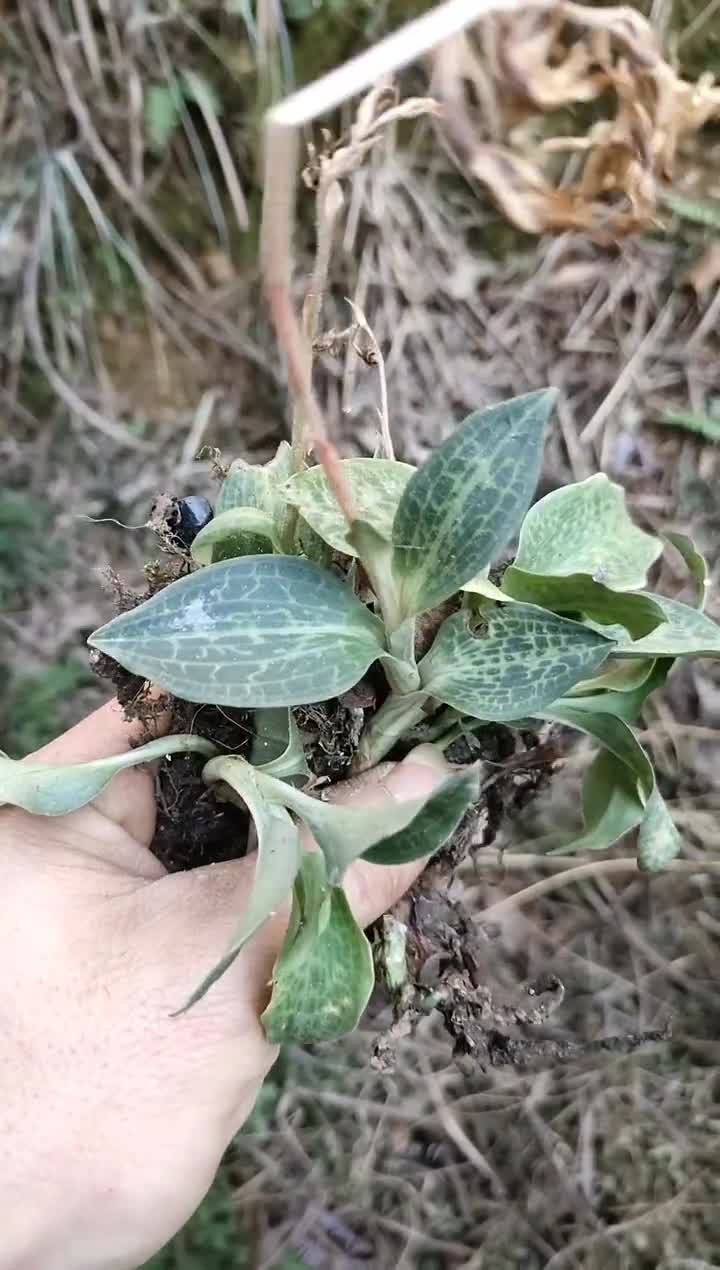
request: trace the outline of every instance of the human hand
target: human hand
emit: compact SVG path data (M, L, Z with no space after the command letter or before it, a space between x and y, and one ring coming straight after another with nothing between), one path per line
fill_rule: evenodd
M0 1183L4 1212L0 1270L134 1270L163 1245L192 1214L210 1185L226 1147L247 1116L278 1051L266 1041L259 1017L267 1002L272 967L285 933L287 910L269 921L205 998L185 1015L171 1017L230 942L252 882L253 857L169 875L148 849L155 829L154 783L150 772L137 768L119 773L93 804L63 818L36 817L15 808L0 808L0 922L5 953L0 985L0 1067L2 1071ZM131 743L133 728L112 701L33 757L49 762L83 761L120 752ZM422 746L398 766L343 794L353 804L419 798L437 785L448 772L436 751ZM357 861L347 873L346 890L358 921L365 926L394 903L422 869L423 861L396 868Z

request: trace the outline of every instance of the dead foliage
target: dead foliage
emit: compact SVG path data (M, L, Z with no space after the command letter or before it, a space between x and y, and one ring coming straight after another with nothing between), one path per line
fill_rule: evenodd
M530 235L576 228L603 242L656 225L661 186L672 181L680 142L720 115L720 88L709 73L694 83L684 80L663 56L655 30L644 16L627 7L592 8L562 0L557 5L494 17L483 31L484 57L467 33L452 40L435 55L431 89L444 106L443 130L462 167L485 187L512 224ZM581 104L593 105L593 120L582 135L567 135L569 110ZM558 168L558 156L575 160Z

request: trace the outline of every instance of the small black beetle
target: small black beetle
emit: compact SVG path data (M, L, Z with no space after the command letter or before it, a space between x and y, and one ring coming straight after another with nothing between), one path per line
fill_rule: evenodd
M208 499L203 496L193 495L187 497L173 500L173 514L169 524L173 536L184 547L189 548L197 535L213 519L214 509Z

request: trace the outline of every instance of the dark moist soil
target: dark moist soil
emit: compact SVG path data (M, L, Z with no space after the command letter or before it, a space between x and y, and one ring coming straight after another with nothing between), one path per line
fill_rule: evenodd
M234 803L224 801L203 782L201 775L206 759L198 754L170 756L161 760L157 767L156 786L158 813L152 851L171 873L244 856L248 846L249 815ZM147 736L139 739L138 744L154 736L153 722L159 714L171 714L167 733L192 733L210 739L223 753L247 754L252 733L252 712L189 703L167 694L150 700L145 681L127 672L109 657L102 654L93 659L93 668L100 677L110 680L128 719L137 719L147 725Z

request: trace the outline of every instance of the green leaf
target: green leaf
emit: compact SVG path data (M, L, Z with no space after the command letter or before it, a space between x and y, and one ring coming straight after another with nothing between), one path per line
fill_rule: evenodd
M648 801L638 835L637 849L638 865L643 871L652 872L659 871L680 852L682 841L663 799L656 787Z
M450 777L432 793L420 812L407 827L387 837L375 846L364 852L362 858L379 865L396 865L412 861L433 853L449 840L467 811L479 798L479 771L472 768Z
M216 507L217 514L241 507L253 507L267 512L274 520L283 512L286 501L281 491L284 482L291 471L292 451L287 442L281 442L273 459L264 465L251 465L242 459L232 462L221 488Z
M35 761L9 759L0 752L0 805L6 803L20 807L31 813L50 816L67 814L87 804L97 797L119 771L176 753L198 752L210 756L215 753L215 748L209 741L197 736L180 734L156 740L121 754L87 762L62 765L50 765Z
M545 426L555 399L555 390L547 389L507 401L470 415L410 479L400 500L393 526L394 568L402 589L402 613L407 616L435 607L477 575L510 538L528 506L538 478Z
M214 564L171 584L141 605L115 618L91 636L89 643L114 658L127 669L157 683L183 699L211 704L253 707L292 705L320 701L340 694L356 684L372 662L384 652L382 625L337 576L299 557L255 556Z
M609 751L602 750L594 759L584 778L582 794L584 829L583 833L553 849L549 854L564 854L571 851L590 850L605 850L641 823L645 814L645 805L639 793L637 780L630 768Z
M507 603L515 598L504 592L501 588L491 581L485 572L481 572L468 582L464 584L462 590L465 592L498 602Z
M374 985L374 973L370 945L354 919L342 888L328 885L322 856L317 853L306 853L295 885L291 920L283 947L273 970L273 989L270 1003L261 1018L269 1041L274 1044L292 1042L302 1045L337 1039L356 1027L365 1009Z
M630 692L644 684L651 674L655 663L651 660L639 660L625 660L612 664L599 675L587 680L580 681L571 691L570 696L587 696L592 693L609 691Z
M299 832L284 808L266 802L259 790L253 769L241 759L229 756L222 756L211 761L204 767L203 778L209 785L221 780L238 793L252 815L256 827L258 842L254 880L239 927L226 952L194 991L180 1012L184 1012L201 999L232 964L243 947L257 931L282 905L290 893L301 864L302 854Z
M278 708L269 708L256 711L254 721L256 734L251 753L251 763L258 771L284 780L299 776L305 777L310 775L304 752L302 737L291 711Z
M266 798L279 801L303 819L324 855L330 882L339 883L347 867L360 856L385 864L400 863L419 858L436 850L449 838L467 809L479 797L479 779L477 770L471 769L448 777L428 798L366 806L359 809L322 801L272 778L263 777L259 784Z
M642 638L624 643L619 643L615 650L616 655L623 658L632 657L720 656L720 627L703 613L697 609L666 597L654 594L653 599L661 609L665 620L653 630Z
M212 531L214 525L229 526L231 522L225 519L227 512L243 512L246 518L244 527L228 534L218 542L213 551L213 561L269 552L277 543L287 504L281 492L282 484L291 470L293 452L287 442L282 442L272 460L265 465L251 465L243 460L236 460L229 469L221 488L216 507L216 516L207 529ZM251 532L249 514L250 508L267 517L274 528L271 533L267 521L258 522L258 532ZM197 551L197 538L194 545Z
M259 767L280 758L285 752L290 744L292 719L291 711L281 707L260 708L254 712L253 725L254 734L249 761L253 767Z
M481 628L474 630L466 612L455 613L443 623L432 647L419 666L423 689L440 701L476 718L499 721L517 719L541 710L599 667L613 650L613 644L589 628L528 604L497 605L482 613Z
M666 188L660 195L660 200L663 205L671 210L674 215L714 229L720 228L720 205L717 200L709 201L699 200Z
M628 722L635 722L648 696L664 683L675 659L669 658L662 658L655 661L645 661L636 663L642 668L643 673L638 682L622 689L612 688L601 688L597 691L580 695L575 693L564 701L570 704L573 708L594 713L609 713Z
M681 533L673 531L665 531L664 536L680 555L685 563L695 585L695 596L694 607L702 611L705 605L709 583L709 574L707 562L690 537Z
M542 717L549 720L564 723L596 739L620 761L628 767L634 778L644 806L655 788L655 778L651 762L630 728L623 720L612 714L596 712L582 708L575 700L565 699L555 703L542 712Z
M595 770L594 781L590 791L584 793L584 806L590 810L591 822L586 828L595 840L589 843L596 848L611 845L621 834L639 823L638 848L638 863L641 870L652 871L660 869L680 850L681 841L657 787L651 762L629 727L619 718L610 714L593 713L577 708L577 703L566 700L543 712L543 718L566 723L598 740L626 768L629 775L620 777L615 781L618 771L616 764L606 764ZM634 819L630 782L634 783L642 808L640 821ZM602 801L604 797L608 809L603 817ZM581 837L573 846L588 845ZM608 838L603 845L601 840L601 829Z
M661 425L677 427L700 435L710 442L720 442L720 418L704 415L699 415L689 411L681 411L665 410L660 417L653 421Z
M239 507L217 514L197 535L191 546L191 554L196 563L205 565L227 559L233 559L243 555L259 554L251 548L257 538L264 539L268 550L281 550L276 524L268 513L253 507Z
M368 524L387 541L391 539L393 521L402 493L415 470L411 465L386 459L355 458L341 461L340 465L357 517ZM329 485L324 469L319 465L293 476L283 487L283 493L289 503L298 508L303 517L322 539L336 550L352 556L359 554L349 535L350 528Z
M644 636L663 620L663 612L656 600L644 593L620 592L611 590L586 574L573 574L565 577L534 574L512 565L505 572L502 582L502 589L509 597L556 611L570 613L581 613L600 625L622 625L635 637Z
M601 473L584 480L553 491L530 508L521 528L515 566L532 574L554 577L585 575L611 590L622 591L637 590L645 586L647 571L662 552L662 542L638 528L627 514L624 490Z

